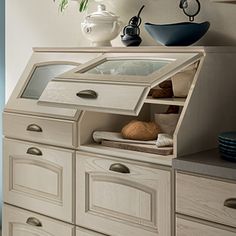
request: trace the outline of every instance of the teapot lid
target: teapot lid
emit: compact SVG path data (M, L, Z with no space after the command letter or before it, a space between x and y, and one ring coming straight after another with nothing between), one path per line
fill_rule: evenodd
M96 20L109 21L114 21L118 19L120 17L118 16L113 13L106 10L106 6L103 4L99 4L97 8L97 11L92 13L87 16L86 17L87 20L93 20L98 21Z

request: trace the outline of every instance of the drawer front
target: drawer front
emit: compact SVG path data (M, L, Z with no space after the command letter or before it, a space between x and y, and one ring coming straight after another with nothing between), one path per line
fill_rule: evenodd
M5 139L4 144L4 201L11 204L15 205L59 219L69 222L73 222L72 211L73 172L74 153L72 151L38 145Z
M76 229L76 236L107 236L103 234L102 234L92 231L82 228L78 227Z
M73 236L74 226L58 221L27 211L8 205L4 205L3 210L3 235L6 236Z
M67 121L55 119L34 117L30 116L16 114L10 113L4 113L3 118L4 126L4 130L3 132L6 137L14 138L43 143L49 144L66 147L77 147L77 141L76 139L77 135L76 122L71 121Z
M77 181L76 186L76 223L81 226L110 235L117 235L128 236L132 235L141 236L170 236L170 172L168 171L137 165L131 162L124 162L118 159L107 159L93 155L78 152L76 158L76 177Z
M102 112L123 114L132 115L137 115L141 108L142 101L146 96L149 90L145 86L125 85L100 84L92 83L86 83L57 81L53 81L49 83L39 99L39 103L46 105L54 106L58 106L68 108L75 108Z
M236 195L236 183L225 182L217 180L210 179L202 177L188 175L186 174L177 173L176 200L176 204L177 212L207 220L216 222L231 226L236 227L236 211L235 207ZM234 198L234 206L224 206L228 203L233 202Z
M184 219L178 218L177 217L176 226L176 236L235 236L236 234L236 230L232 228L227 230L216 227L210 226L203 224Z

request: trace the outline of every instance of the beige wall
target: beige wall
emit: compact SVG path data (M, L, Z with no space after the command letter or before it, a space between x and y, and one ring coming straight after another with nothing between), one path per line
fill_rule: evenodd
M6 97L8 98L30 56L32 47L47 46L89 46L89 42L82 36L80 28L80 23L85 15L77 12L77 3L72 1L69 7L63 14L59 13L56 4L51 0L7 0L6 4ZM198 42L198 45L236 45L236 32L235 28L236 22L236 4L213 3L209 0L200 0L202 4L202 9L199 16L196 17L196 21L199 22L207 20L211 22L211 27L209 32L202 40ZM187 21L187 19L178 7L179 0L106 0L109 9L120 15L123 22L126 23L130 17L137 13L142 4L146 5L142 15L143 22L162 23L166 23L183 21ZM143 40L142 45L157 45L142 27L142 35ZM118 46L122 45L119 37L113 41L113 46ZM90 9L95 9L93 4Z

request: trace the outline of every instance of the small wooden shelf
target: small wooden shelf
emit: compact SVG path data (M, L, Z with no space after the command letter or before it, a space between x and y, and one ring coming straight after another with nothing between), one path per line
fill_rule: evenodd
M184 106L185 102L186 99L184 98L161 98L155 99L150 96L148 96L145 100L144 102L146 103L153 104L171 105L182 106Z

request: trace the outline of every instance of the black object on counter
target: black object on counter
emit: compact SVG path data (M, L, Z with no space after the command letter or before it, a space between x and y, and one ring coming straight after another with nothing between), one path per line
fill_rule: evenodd
M189 17L189 21L194 21L194 17L200 12L201 6L199 0L180 0L180 2L179 7L183 10L184 14L188 16Z
M125 46L139 46L142 41L141 37L139 36L140 34L140 29L139 27L142 21L140 17L140 15L142 11L145 6L143 5L139 11L137 15L138 16L133 16L129 21L128 25L124 27L123 31L123 35L121 35L121 40Z

